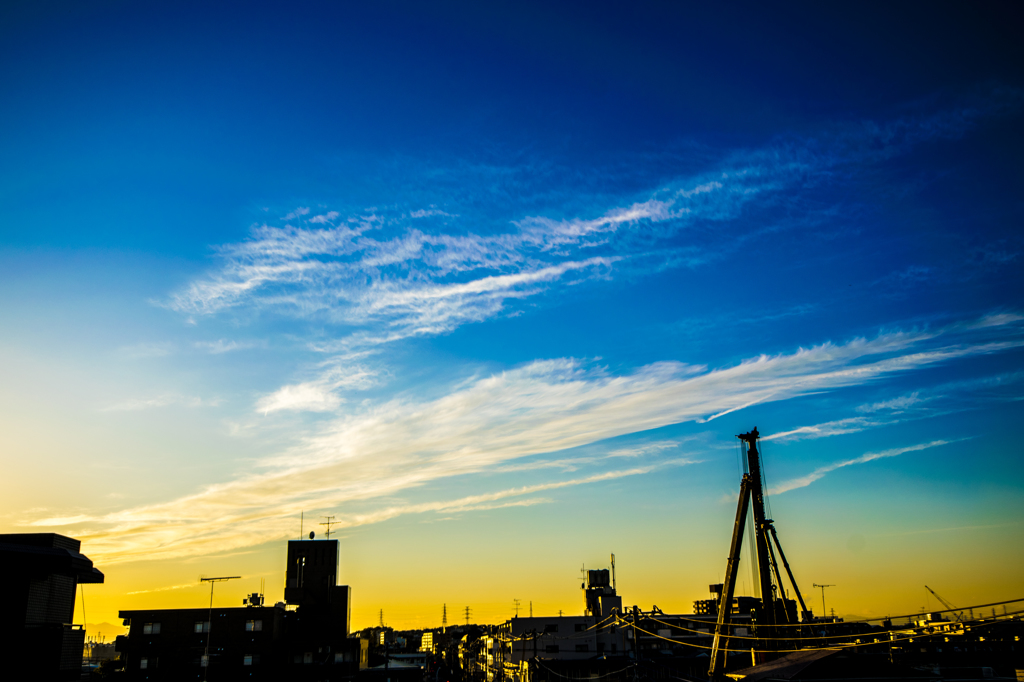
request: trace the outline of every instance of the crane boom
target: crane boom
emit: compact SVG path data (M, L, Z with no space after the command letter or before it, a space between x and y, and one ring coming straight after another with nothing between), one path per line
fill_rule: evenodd
M929 587L930 586L925 585L926 590L927 590L948 610L953 610L957 609L957 608L937 594L934 590Z

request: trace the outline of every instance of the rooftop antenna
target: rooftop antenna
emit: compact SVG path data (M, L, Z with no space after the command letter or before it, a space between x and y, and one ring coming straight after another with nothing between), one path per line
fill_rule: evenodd
M300 512L300 533L299 540L302 540L304 533L304 510Z
M520 605L520 601L521 600L513 598L514 605L516 617L518 617L518 612Z
M825 588L835 586L837 586L832 584L813 584L813 588L821 588L822 594L822 601L823 605L822 610L822 617L826 616L827 612L825 606L825 593L824 595Z
M614 592L616 589L615 566L615 556L613 552L610 557L611 564L611 568L612 586Z
M319 524L319 525L323 525L327 527L326 535L328 540L330 537L331 525L337 525L337 522L332 521L336 516L329 516L325 515L322 517L327 519L327 521Z
M207 638L204 656L203 657L206 663L206 667L204 667L204 682L207 678L209 663L209 657L210 637L212 626L212 608L214 587L217 582L227 581L241 578L241 576L224 576L222 577L214 577L210 578L204 577L200 577L200 582L210 582L211 586L211 591L209 613L206 628Z

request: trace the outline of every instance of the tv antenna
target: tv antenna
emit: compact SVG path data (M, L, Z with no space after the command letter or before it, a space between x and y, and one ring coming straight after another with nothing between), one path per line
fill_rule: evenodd
M322 517L328 520L319 524L327 527L326 536L328 540L330 538L331 528L332 525L337 525L337 522L332 521L336 516L329 516L325 515Z
M825 606L825 588L835 586L837 585L832 584L816 584L812 584L814 588L821 588L822 594L822 601L823 605L822 610L822 616L825 617L827 613Z
M206 643L205 652L203 657L206 662L206 666L204 669L204 681L206 680L210 661L209 656L210 638L212 626L212 610L214 586L217 582L228 581L234 579L240 579L242 576L224 576L220 577L201 577L199 582L209 582L211 586L210 605L208 619L206 626L207 639Z
M518 617L518 612L520 605L520 601L521 600L513 598L514 605L516 617Z

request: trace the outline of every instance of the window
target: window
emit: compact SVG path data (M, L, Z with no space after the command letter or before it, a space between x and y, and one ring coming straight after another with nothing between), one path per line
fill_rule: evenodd
M210 621L198 621L194 623L194 633L206 633L210 631Z
M587 627L586 623L576 623L575 626L575 632L581 632L586 631Z
M559 646L557 645L547 645L545 649L546 654L547 653L559 653Z
M243 666L251 666L253 663L253 656L251 655L244 655L243 660Z
M149 635L152 634L159 634L161 625L158 621L157 623L145 623L143 626L143 634Z
M148 669L148 664L149 662L147 658L141 658L140 661L140 669Z
M557 623L549 623L544 625L544 632L549 633L558 632L558 627L559 627Z
M578 652L588 652L589 650L589 645L587 644L579 644L575 645L575 651Z
M245 622L245 629L247 632L258 631L262 631L262 620L251 620Z

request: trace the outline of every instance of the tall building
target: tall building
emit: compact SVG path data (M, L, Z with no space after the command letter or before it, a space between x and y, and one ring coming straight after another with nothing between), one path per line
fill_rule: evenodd
M83 626L73 624L76 596L79 584L104 582L104 577L80 551L80 541L58 534L44 533L40 534L0 534L0 582L4 587L4 597L0 602L0 638L7 652L5 665L24 664L30 672L24 679L45 680L70 680L80 678L85 638Z

